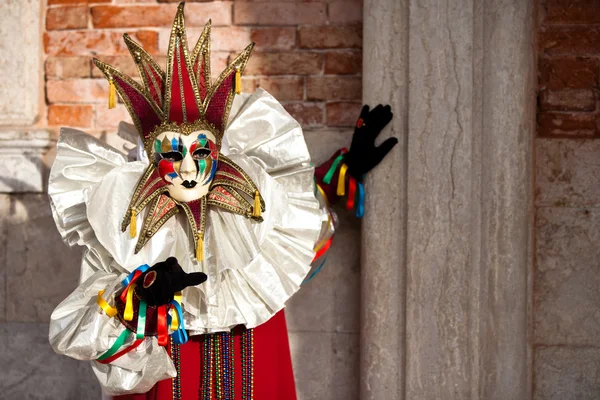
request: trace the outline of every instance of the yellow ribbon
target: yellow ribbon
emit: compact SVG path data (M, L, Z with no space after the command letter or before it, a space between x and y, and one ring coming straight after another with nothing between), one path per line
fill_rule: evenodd
M126 321L132 321L133 319L133 296L134 290L136 286L137 285L133 284L131 285L130 285L127 293L126 304L124 313L123 318Z
M179 328L179 324L177 310L173 309L170 328L174 331L178 329ZM181 305L182 299L182 293L180 292L176 292L174 296L174 301Z
M345 194L345 177L348 166L345 164L343 164L340 169L338 180L337 191L337 195L340 196L344 196Z
M327 196L324 191L319 184L316 183L316 186L318 190L321 195L325 200L327 204L328 205L329 205L329 201L327 197Z
M97 299L97 303L104 311L109 317L113 317L118 314L116 313L118 312L116 308L109 305L108 302L101 296L104 294L105 290L100 290L98 293Z

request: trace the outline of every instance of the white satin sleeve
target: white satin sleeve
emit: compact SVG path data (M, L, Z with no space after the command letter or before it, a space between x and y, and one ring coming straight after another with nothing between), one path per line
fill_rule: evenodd
M128 271L116 263L110 254L98 241L88 221L85 203L89 189L99 182L106 173L126 162L123 156L117 151L97 141L88 135L65 128L61 133L56 159L50 174L49 191L53 215L59 231L65 242L72 246L77 244L86 247L82 261L80 284L52 313L50 322L49 341L55 352L81 360L90 360L94 371L105 392L110 395L147 392L157 381L175 376L176 372L172 362L164 348L158 345L156 338L146 338L140 346L109 364L103 364L93 361L110 349L125 328L117 319L108 317L96 303L98 292L104 290L103 298L110 300L122 287L121 282ZM134 334L125 343L124 348L133 342Z

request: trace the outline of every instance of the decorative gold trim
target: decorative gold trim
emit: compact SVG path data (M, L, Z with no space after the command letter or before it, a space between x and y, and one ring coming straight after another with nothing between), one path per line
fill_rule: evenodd
M232 73L239 69L240 73L243 73L255 44L251 43L235 58L231 64L227 66L225 70L221 73L208 92L206 98L203 103L202 114L205 115L208 107L216 91L227 77ZM226 125L231 107L235 94L235 88L232 84L226 103L222 118L222 131L226 131Z
M162 111L158 106L149 93L147 93L144 87L126 75L122 73L113 67L95 58L92 60L98 68L103 72L107 80L112 81L114 76L116 76L123 80L141 95L150 105L152 109L156 114L159 120L163 120L164 116ZM141 122L134 110L129 97L124 94L120 85L116 84L114 85L119 95L126 107L140 136L144 142L146 148L147 141L144 137Z
M157 94L160 99L160 103L156 103L159 108L162 106L162 93L156 80L153 74L151 74L151 82L148 81L146 72L144 68L144 62L146 63L159 75L163 82L163 87L165 80L165 73L155 60L136 42L126 33L123 36L125 42L136 65L139 74L145 86L145 90L150 97L152 97L150 89L151 84L154 87Z
M254 183L251 178L247 175L245 171L230 159L219 152L219 162L224 162L230 167L234 169L243 176L246 181L251 188L251 190L249 193L250 196L254 196L254 192L259 190ZM265 209L265 204L264 200L262 196L259 191L259 195L261 204L261 209L264 213Z
M201 208L200 213L200 227L198 227L192 211L188 203L179 202L179 204L183 209L187 217L189 225L192 229L194 241L194 248L196 248L198 244L198 241L202 239L204 235L206 222L207 202L207 195L206 195L199 199Z
M211 86L210 61L211 50L210 49L212 20L209 19L202 32L192 53L192 64L194 67L198 62L198 75L201 71L202 63L197 57L201 56L204 63L204 76L206 87L206 97L208 97L208 93ZM205 99L200 99L202 106ZM199 84L199 74L196 78Z
M166 221L179 212L178 203L168 196L162 194L159 196L153 196L152 204L148 214L144 220L144 224L134 251L137 254L141 249L154 235L162 227ZM153 216L158 212L160 212L171 203L175 205L173 208L155 222L153 220ZM159 211L158 205L162 196L167 197L167 201Z

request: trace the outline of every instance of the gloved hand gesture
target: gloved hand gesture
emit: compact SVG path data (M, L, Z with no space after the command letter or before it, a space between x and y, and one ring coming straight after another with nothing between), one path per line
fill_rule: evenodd
M207 278L206 274L199 272L189 273L185 273L175 257L169 257L166 261L162 262L156 263L141 276L138 286L139 294L146 302L149 306L158 306L167 304L173 300L175 293L180 291L189 286L195 286L205 282Z
M350 151L344 156L344 161L348 166L348 173L358 181L362 182L363 176L381 162L387 154L397 143L399 139L392 137L387 139L379 146L375 147L375 140L382 130L391 120L393 116L389 105L384 106L380 104L370 111L368 105L363 106L361 113L356 125L351 144Z

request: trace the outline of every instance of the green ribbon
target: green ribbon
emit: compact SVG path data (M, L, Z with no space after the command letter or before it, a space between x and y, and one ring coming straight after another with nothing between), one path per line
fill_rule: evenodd
M322 181L326 184L330 184L334 174L338 167L341 161L343 160L344 154L340 154L334 161Z
M144 339L145 328L146 322L146 312L147 306L146 302L142 299L141 298L140 303L138 310L138 319L137 326L136 339Z
M123 346L126 340L131 332L130 330L126 328L120 335L110 349L103 354L96 360L101 361L102 361L114 355L119 349L119 348Z

